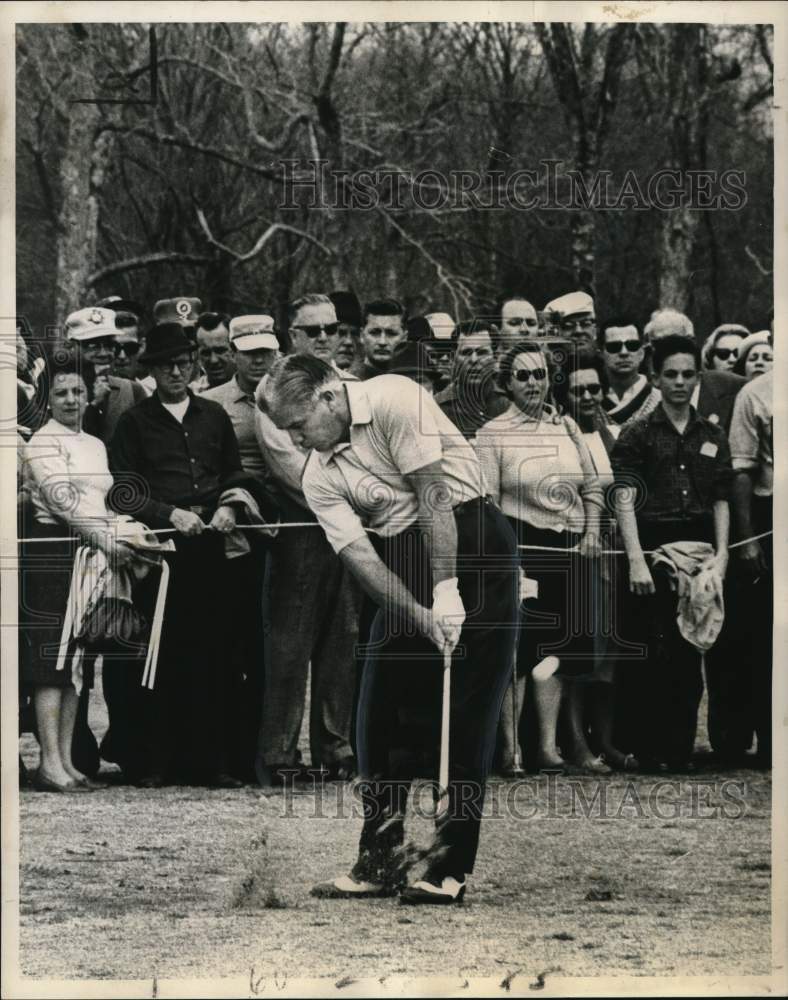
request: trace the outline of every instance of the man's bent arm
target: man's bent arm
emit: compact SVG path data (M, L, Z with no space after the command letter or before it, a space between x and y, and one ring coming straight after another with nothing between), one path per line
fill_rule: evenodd
M380 607L398 612L423 632L429 632L427 617L429 613L416 599L400 578L388 569L378 555L367 536L356 540L342 549L338 555L358 580L364 589Z
M717 556L724 556L727 560L730 528L730 509L727 501L723 500L716 500L713 506L714 533L715 539L715 549Z
M752 516L753 476L755 470L739 469L734 471L734 475L731 489L736 535L738 539L746 539L752 537L755 533L753 527Z

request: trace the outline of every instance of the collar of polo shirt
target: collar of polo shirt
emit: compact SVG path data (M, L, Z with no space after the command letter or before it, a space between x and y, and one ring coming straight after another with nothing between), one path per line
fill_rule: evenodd
M347 393L350 415L350 427L362 425L371 423L372 419L371 407L363 382L359 381L345 381L343 384ZM324 465L328 464L333 455L351 446L352 441L344 441L334 446L331 450L317 453L319 461Z

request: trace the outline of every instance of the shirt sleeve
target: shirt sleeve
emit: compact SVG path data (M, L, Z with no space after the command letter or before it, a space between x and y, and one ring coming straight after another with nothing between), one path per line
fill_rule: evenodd
M730 428L729 438L732 463L734 469L748 470L757 468L760 448L759 422L755 410L753 394L749 391L742 391L736 398L734 405Z
M78 495L70 484L70 477L66 453L54 436L45 435L41 437L33 436L24 449L24 476L28 483L34 484L41 502L54 517L69 524L78 519L75 501Z
M425 390L409 379L401 378L403 385L385 397L383 404L376 411L376 419L382 419L382 426L393 463L404 476L436 462L440 462L443 458L440 431L432 409L438 406Z
M337 554L349 545L366 535L366 531L360 518L344 495L335 489L318 468L314 468L308 461L303 478L303 491L307 502L324 531L331 546Z
M589 449L576 423L569 417L564 417L565 425L575 445L583 475L578 491L582 498L586 501L591 502L604 510L604 492Z
M500 506L501 494L500 453L493 433L482 426L472 443L480 464L486 489L496 505Z
M108 497L108 505L119 513L130 514L149 527L167 527L170 523L170 518L175 506L153 499L145 476L146 462L138 427L130 409L119 417L109 448L109 466L116 484Z
M232 476L243 471L238 440L231 419L225 410L221 409L220 417L222 421L222 470L219 484L222 484Z
M730 497L733 474L730 446L724 432L720 432L713 487L715 500L729 501Z
M615 482L617 489L634 487L636 491L642 490L646 485L645 477L647 462L646 448L647 444L642 428L637 422L629 427L624 427L616 441L610 456Z

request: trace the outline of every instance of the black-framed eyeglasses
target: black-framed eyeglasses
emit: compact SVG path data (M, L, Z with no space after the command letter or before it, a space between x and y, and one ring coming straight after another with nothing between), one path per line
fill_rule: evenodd
M635 353L642 348L641 342L635 338L623 341L616 341L604 344L605 351L611 354L615 354L620 353L625 347L628 353Z
M545 368L536 368L532 369L522 368L513 373L513 377L517 382L526 383L532 379L535 381L543 381L547 376L547 372Z
M713 351L714 356L724 361L729 360L732 355L734 359L738 359L738 348L714 348Z
M181 372L189 370L193 364L193 359L190 357L186 359L182 358L174 358L154 363L151 367L162 369L168 372L172 371L173 367L178 368Z
M568 387L568 392L576 398L580 398L587 392L590 396L595 397L601 394L602 390L601 384L597 383L591 383L593 384L577 385Z
M292 328L304 332L309 339L315 339L319 337L322 331L328 337L337 335L339 329L339 325L336 321L336 323L305 325L296 325Z

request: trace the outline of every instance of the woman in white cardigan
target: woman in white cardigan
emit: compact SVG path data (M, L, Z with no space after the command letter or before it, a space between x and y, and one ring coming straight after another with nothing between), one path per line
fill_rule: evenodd
M57 669L58 652L70 586L74 552L72 539L85 540L102 549L113 568L125 565L133 558L130 550L115 539L110 529L114 516L106 507L106 496L113 483L103 442L80 429L87 402L87 391L84 380L71 363L53 369L49 393L50 419L28 440L23 453L23 468L30 515L21 530L25 537L53 540L21 546L20 597L20 664L22 685L32 689L41 753L40 766L32 781L37 790L51 792L85 792L96 786L72 764L71 749L78 699L67 656L65 668Z
M589 597L594 578L593 561L599 557L599 523L603 501L602 490L587 447L573 419L562 416L547 402L550 388L548 361L537 343L524 341L511 348L499 362L498 386L511 400L510 408L483 426L477 433L475 444L491 496L511 521L520 543L538 548L521 550L521 565L525 575L515 688L518 720L526 690L526 677L532 677L538 733L535 760L527 761L540 769L607 773L610 769L591 753L586 740L582 715L583 695L579 679L592 674L594 665L592 602ZM504 769L513 759L517 732L504 711ZM565 699L567 720L567 745L559 750L556 740L559 711Z

